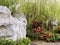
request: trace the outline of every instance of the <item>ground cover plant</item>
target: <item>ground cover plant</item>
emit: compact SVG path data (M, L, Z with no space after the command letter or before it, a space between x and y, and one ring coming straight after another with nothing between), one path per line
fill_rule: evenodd
M0 41L0 45L31 45L31 42L29 38L24 39L20 40L22 39L14 41L12 39L6 40L5 38L1 38Z

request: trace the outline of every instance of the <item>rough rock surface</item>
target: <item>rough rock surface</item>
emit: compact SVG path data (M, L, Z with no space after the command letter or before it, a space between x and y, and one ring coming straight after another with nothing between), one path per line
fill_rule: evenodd
M14 17L12 16L10 11L7 7L3 6L0 6L0 38L3 37L1 38L12 39L15 41L16 39L25 38L26 38L26 29L27 21L25 16L24 15L20 15L18 16L19 18Z

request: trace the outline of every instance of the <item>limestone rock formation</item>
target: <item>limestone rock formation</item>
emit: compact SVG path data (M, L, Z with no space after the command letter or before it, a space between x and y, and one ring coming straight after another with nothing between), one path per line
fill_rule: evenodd
M21 38L26 38L26 29L27 21L25 16L24 15L20 15L15 17L12 16L10 10L8 8L4 6L0 6L0 39L1 37L4 38L9 39L13 39L14 41ZM18 18L17 19L17 17L18 17Z

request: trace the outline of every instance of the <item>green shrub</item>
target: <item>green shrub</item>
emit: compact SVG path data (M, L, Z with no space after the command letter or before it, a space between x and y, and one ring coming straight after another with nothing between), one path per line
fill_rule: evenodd
M27 39L24 39L20 40L22 39L14 41L11 39L7 40L3 39L0 39L0 45L32 45L29 43L31 43L30 39L26 38Z

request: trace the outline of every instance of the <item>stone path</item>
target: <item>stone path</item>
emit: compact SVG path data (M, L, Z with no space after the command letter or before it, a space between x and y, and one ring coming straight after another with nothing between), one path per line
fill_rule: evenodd
M39 41L34 41L30 44L33 45L60 45L60 42L51 42Z
M38 44L32 43L30 44L32 45L36 45Z
M30 44L35 45L42 45L42 44L47 42L42 41L34 41Z

